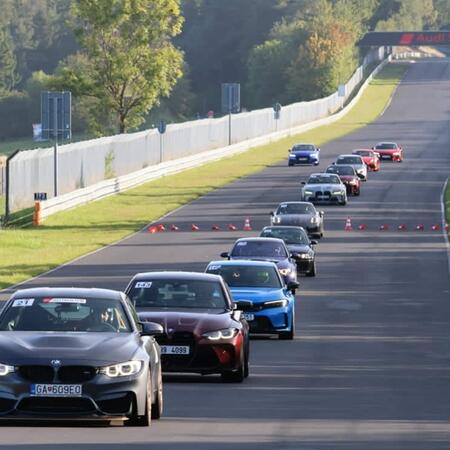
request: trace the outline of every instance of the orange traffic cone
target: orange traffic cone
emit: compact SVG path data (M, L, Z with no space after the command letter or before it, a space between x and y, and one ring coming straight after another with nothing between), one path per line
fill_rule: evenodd
M358 228L359 230L363 231L367 230L367 224L360 224Z
M236 231L237 229L237 227L233 224L231 222L228 226L228 230L231 231Z
M351 231L353 230L352 225L352 224L351 220L350 215L346 220L344 231Z
M147 232L151 234L155 234L158 230L159 229L155 226L151 226L147 228Z
M379 229L382 231L386 231L389 230L389 225L387 224L382 224Z
M407 228L406 224L401 224L398 226L398 230L401 231L406 231L407 229Z
M220 231L220 227L217 225L213 225L212 228L213 231Z
M447 231L448 233L449 229L449 224L447 223L446 222L444 227L445 231Z
M165 231L165 226L162 224L158 224L157 227L158 231L163 232Z
M173 231L178 231L179 229L179 227L174 224L172 224L170 228L172 232Z
M192 224L191 229L191 230L195 232L200 230L198 226L194 224Z
M251 226L249 217L248 216L245 220L244 224L243 231L252 231L252 227Z
M434 231L440 231L440 225L438 224L434 224L436 225L432 225L431 230Z
M424 226L423 224L419 224L416 226L416 230L419 231L424 231Z

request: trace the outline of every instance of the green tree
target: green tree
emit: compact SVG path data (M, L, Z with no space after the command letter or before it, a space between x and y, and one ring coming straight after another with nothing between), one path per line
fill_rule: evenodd
M137 127L143 122L145 115L153 106L157 105L161 96L167 96L182 74L183 55L170 40L180 32L183 20L180 14L179 0L75 0L73 7L73 14L77 22L75 32L86 58L83 70L77 70L72 67L66 67L62 72L62 83L76 95L96 98L100 111L108 111L114 114L119 132L123 133L129 128Z
M19 80L19 78L16 72L16 59L14 53L12 40L7 29L5 28L0 29L0 95L4 95L13 89Z

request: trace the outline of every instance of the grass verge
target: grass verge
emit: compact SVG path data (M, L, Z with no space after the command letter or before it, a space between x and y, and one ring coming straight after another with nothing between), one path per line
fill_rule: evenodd
M137 188L72 210L59 213L47 219L44 225L38 228L6 229L0 231L0 289L27 279L77 257L116 241L138 230L151 221L208 192L241 177L260 171L270 165L286 158L286 149L299 141L314 142L321 145L365 126L376 119L387 105L396 87L407 69L407 65L391 64L384 69L371 84L358 103L346 116L336 123L318 128L271 144L253 149L236 156L147 183Z

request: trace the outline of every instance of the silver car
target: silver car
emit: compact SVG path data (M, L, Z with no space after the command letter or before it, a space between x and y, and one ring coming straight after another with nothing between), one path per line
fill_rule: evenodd
M313 204L309 202L282 202L273 213L271 211L271 225L296 226L301 226L307 231L308 235L320 238L323 236L323 231L324 227L323 220L324 211L317 211Z
M355 170L359 178L363 180L363 181L367 181L367 176L368 172L367 167L363 159L360 155L350 154L343 155L339 155L335 163L337 165L348 165L352 166Z
M347 193L346 188L338 175L329 173L316 173L311 174L307 182L302 182L301 196L301 200L313 203L336 203L343 206L347 204Z

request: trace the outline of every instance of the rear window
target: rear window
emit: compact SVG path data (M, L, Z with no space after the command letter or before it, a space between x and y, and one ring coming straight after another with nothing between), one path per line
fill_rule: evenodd
M349 157L339 157L336 162L338 163L336 164L361 164L361 160L359 156L354 156L356 157L347 156Z
M362 150L358 150L353 153L355 153L361 156L368 157L369 157L373 156L373 152L369 151Z
M282 285L275 267L240 266L238 265L234 266L228 265L210 265L206 272L221 275L229 287L248 287L261 288L280 289Z
M282 239L287 245L309 245L309 238L304 230L293 227L291 229L287 228L267 228L261 232L261 237L270 237Z
M231 256L233 257L256 258L272 258L276 259L288 257L287 251L282 243L275 242L268 240L262 240L258 241L241 241L237 242L232 251Z
M136 280L127 294L137 308L148 308L169 309L173 308L200 309L227 309L229 306L221 284L215 281L195 280L163 279L157 280Z
M340 175L346 176L350 176L355 175L355 171L353 167L351 166L342 166L336 165L338 166L330 166L327 170L328 173L334 173Z
M276 211L277 215L290 214L312 214L316 211L313 205L306 203L283 203L285 204L280 204Z
M396 149L397 147L397 145L393 143L379 143L381 144L377 144L375 148L378 149Z

